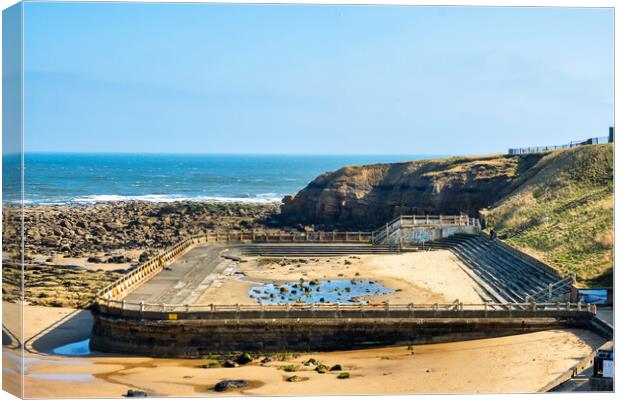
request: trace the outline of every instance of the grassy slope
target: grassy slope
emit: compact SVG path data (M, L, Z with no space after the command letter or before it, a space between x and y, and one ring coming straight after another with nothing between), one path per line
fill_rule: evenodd
M515 180L515 190L492 208L485 212L490 226L496 230L500 236L507 235L506 241L555 267L564 273L575 272L582 286L613 286L613 145L597 145L552 152L546 155L532 168L527 169L521 178Z

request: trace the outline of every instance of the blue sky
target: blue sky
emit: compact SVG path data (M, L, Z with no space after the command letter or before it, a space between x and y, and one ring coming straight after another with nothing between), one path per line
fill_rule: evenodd
M25 116L25 147L27 151L151 152L233 153L474 154L505 151L506 147L557 144L588 137L605 135L613 120L613 15L611 9L408 7L350 6L63 3L26 3L24 20Z

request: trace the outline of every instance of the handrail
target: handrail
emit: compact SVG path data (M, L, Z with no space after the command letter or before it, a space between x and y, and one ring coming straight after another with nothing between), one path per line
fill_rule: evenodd
M552 299L554 294L563 289L570 288L576 279L576 275L573 273L566 276L562 279L557 281L550 284L546 287L531 295L526 295L525 299L527 303L532 300L536 301L537 300L546 297L549 302Z
M447 216L441 215L401 215L396 217L382 227L377 229L372 232L372 243L376 244L380 243L401 227L428 226L445 225L470 226L480 227L480 221L476 218L472 218L467 215L445 215Z
M155 313L156 317L163 319L170 319L169 313L207 313L211 315L219 313L233 313L237 314L252 313L311 312L351 312L374 313L379 312L402 314L402 312L415 312L426 311L439 312L454 311L458 312L469 311L483 311L487 313L502 312L538 312L543 313L569 311L588 312L596 315L596 305L591 304L551 302L541 303L465 303L461 302L425 304L355 303L348 304L338 303L290 303L268 304L171 304L136 302L129 302L121 300L99 299L97 304L103 312L123 314L128 311Z

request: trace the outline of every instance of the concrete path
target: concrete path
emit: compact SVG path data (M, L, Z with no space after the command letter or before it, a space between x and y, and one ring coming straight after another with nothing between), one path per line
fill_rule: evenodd
M221 252L226 252L226 247L217 245L209 245L194 248L170 265L170 270L163 271L128 295L125 300L129 302L136 302L174 304L192 304L196 302L212 282L211 274L222 264L227 264L231 262L219 256Z
M598 308L597 306L597 317L606 322L612 326L614 326L614 312L613 307L603 307L599 306Z

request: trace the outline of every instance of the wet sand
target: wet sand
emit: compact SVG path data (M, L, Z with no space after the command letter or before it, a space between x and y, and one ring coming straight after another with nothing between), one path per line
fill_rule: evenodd
M499 338L442 344L420 345L411 350L404 346L360 350L305 354L286 361L275 361L262 365L257 362L233 369L225 368L205 369L199 367L205 360L160 359L96 354L80 357L66 357L51 355L53 347L88 336L90 326L75 310L27 306L25 332L29 343L35 343L26 354L26 397L119 397L131 389L146 391L152 395L171 396L202 396L216 394L210 390L219 381L225 379L244 379L250 382L249 387L240 391L227 392L221 395L251 394L256 395L385 394L437 393L494 393L535 392L586 356L604 340L590 331L578 330L556 330ZM348 379L337 379L338 371L319 374L302 363L312 357L327 365L341 364L344 370L352 376ZM284 378L294 375L310 378L303 382L286 382ZM293 364L299 371L286 373L280 367ZM16 360L5 353L3 360L5 367ZM44 329L46 323L55 327L50 330Z
M235 269L231 268L219 272L212 284L198 300L197 304L253 304L258 301L250 298L248 294L251 287L265 283L276 283L295 282L302 278L306 280L319 279L346 279L373 280L397 292L392 294L364 297L367 301L377 303L385 301L396 304L419 303L417 304L450 303L457 300L467 303L483 303L480 294L483 290L462 270L466 267L450 251L438 251L383 255L370 255L327 257L291 257L286 259L286 265L278 265L281 259L264 257L246 257Z

